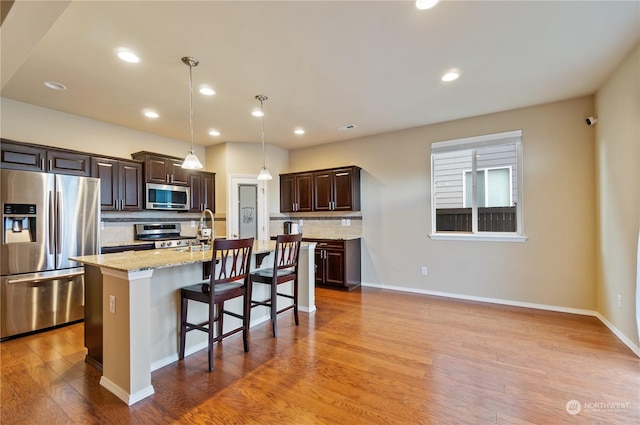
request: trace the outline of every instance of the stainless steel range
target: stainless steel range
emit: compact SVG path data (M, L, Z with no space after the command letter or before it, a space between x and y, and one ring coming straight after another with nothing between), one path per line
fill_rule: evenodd
M155 223L153 224L135 224L135 236L136 240L154 242L156 248L171 248L175 247L199 245L201 240L194 236L181 236L181 223Z

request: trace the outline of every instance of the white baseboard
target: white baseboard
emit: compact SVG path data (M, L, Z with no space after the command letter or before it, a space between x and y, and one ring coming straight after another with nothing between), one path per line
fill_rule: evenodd
M130 406L141 400L155 393L152 384L143 389L133 394L129 394L128 392L117 385L105 377L103 375L100 380L100 385L104 387L129 406Z
M154 362L150 365L151 372L166 366L179 360L178 353L165 357ZM185 357L190 355L201 350L208 348L207 340L198 344L191 346L187 346L185 349ZM256 318L252 319L250 324L250 328L252 328L271 319L268 314L264 314Z
M608 320L598 312L594 312L594 316L596 317L608 328L626 345L640 358L640 348L634 345L632 341L628 338L621 332Z
M638 347L603 316L597 311L550 305L523 302L485 297L480 297L450 293L420 289L362 282L361 286L397 291L415 293L456 299L474 301L497 304L536 309L582 315L596 317L620 339L636 356L640 357L640 347Z

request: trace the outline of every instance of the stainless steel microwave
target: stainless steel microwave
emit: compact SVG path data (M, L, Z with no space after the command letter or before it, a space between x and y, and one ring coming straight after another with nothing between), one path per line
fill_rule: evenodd
M190 191L189 187L171 185L167 185L151 183L146 183L146 209L157 210L172 210L177 211L189 209L190 199Z

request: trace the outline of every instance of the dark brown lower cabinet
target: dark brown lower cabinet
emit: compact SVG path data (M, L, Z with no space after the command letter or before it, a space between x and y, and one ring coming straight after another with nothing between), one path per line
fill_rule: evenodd
M85 346L87 349L87 354L85 358L85 362L102 372L103 368L103 326L102 289L103 285L102 280L102 275L99 267L85 265L85 313L84 332Z
M315 262L316 272L315 281L316 285L349 290L353 290L361 285L361 241L358 237L357 239L338 240L330 239L305 239L305 241L317 243L315 251Z

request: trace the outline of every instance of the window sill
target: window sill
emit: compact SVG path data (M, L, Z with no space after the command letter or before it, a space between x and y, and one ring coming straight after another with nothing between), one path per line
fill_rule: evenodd
M472 234L452 233L450 234L438 233L436 234L429 234L429 237L433 240L445 240L468 241L498 242L516 242L520 243L525 242L528 238L527 236L511 234L504 235L492 233L486 234Z

